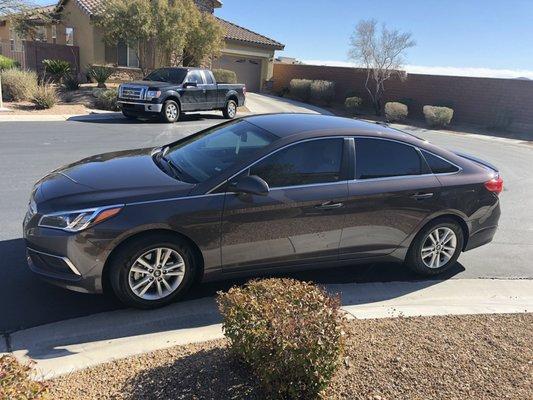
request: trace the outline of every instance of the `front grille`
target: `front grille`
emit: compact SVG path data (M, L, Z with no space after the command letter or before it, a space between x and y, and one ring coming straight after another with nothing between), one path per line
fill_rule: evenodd
M120 90L119 97L123 99L134 100L143 100L145 99L146 91L146 87L138 86L121 85Z

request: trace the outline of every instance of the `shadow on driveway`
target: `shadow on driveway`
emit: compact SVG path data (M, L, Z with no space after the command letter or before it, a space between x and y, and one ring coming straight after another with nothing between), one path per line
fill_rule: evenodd
M129 119L124 117L119 111L115 113L97 113L85 115L75 116L68 118L67 121L83 122L87 123L104 124L134 124L153 123L168 124L161 120L156 116L151 117L149 116L144 117L144 116L137 119ZM213 120L218 120L222 121L227 120L219 113L216 114L212 113L190 113L186 114L182 114L177 124L181 122L189 122Z

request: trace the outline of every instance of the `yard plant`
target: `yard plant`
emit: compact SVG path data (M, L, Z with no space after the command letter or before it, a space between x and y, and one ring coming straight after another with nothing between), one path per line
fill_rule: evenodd
M352 115L356 115L362 104L362 99L359 97L353 96L355 97L347 97L345 100L345 108L348 113Z
M237 357L246 363L257 377L266 393L273 398L292 399L312 399L320 397L328 385L338 367L343 348L345 319L340 310L340 299L327 294L324 290L312 284L289 279L266 279L253 281L242 287L236 287L218 295L218 304L224 319L223 326L225 336L229 338L232 350Z
M33 381L29 375L31 368L29 365L23 365L17 362L11 355L0 356L0 399L35 400L43 400L47 399L48 388L45 384Z
M388 122L402 121L407 118L408 114L408 106L399 102L387 102L385 105L385 115Z
M67 75L71 73L71 66L69 62L64 60L54 59L46 59L42 61L46 74L44 78L49 77L55 82L61 82Z
M439 128L449 125L453 117L454 110L450 108L446 107L442 107L427 105L423 107L423 111L425 118L426 122L432 127Z
M118 89L105 89L107 90L102 90L97 93L95 103L96 108L105 110L114 111L119 111L119 106L117 101L118 99Z
M23 101L30 100L37 89L38 82L36 73L28 71L24 71L17 69L8 69L1 72L2 90L3 100L8 101Z
M18 67L19 65L20 64L16 61L10 58L0 55L0 71L8 69L12 69Z
M38 109L49 109L53 107L58 101L58 94L56 88L52 84L48 83L43 84L38 86L36 90L31 99L32 102L36 105Z
M97 88L107 88L106 83L108 79L112 76L115 71L114 68L109 67L105 66L96 65L92 65L86 70L89 77L98 83Z
M215 78L218 83L223 83L236 84L237 82L237 76L235 72L230 70L222 69L213 69L212 72Z
M311 88L312 80L304 79L291 79L289 86L289 91L290 95L296 99L306 102L310 101L311 93Z
M310 92L311 98L314 102L329 105L332 103L335 97L335 82L322 80L313 80L310 87Z

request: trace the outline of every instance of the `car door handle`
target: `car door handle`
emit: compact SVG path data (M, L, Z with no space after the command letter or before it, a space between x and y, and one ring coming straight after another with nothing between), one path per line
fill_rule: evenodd
M329 201L315 206L315 208L321 210L327 210L336 209L340 208L344 206L344 204L340 202L339 203L335 203L331 201Z
M410 196L410 197L417 200L421 200L430 198L434 196L434 193L416 193Z

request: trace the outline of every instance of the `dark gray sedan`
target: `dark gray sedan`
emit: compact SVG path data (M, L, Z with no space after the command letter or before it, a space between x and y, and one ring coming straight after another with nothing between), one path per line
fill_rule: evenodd
M500 214L498 194L503 190L503 181L497 169L485 161L447 151L418 138L382 125L329 116L294 114L248 116L213 127L163 147L116 152L94 156L57 169L39 181L34 187L24 225L29 267L47 280L73 290L95 294L111 289L125 304L149 309L169 303L185 293L194 282L244 275L380 261L399 261L423 275L439 274L451 267L462 252L490 242L496 231Z

